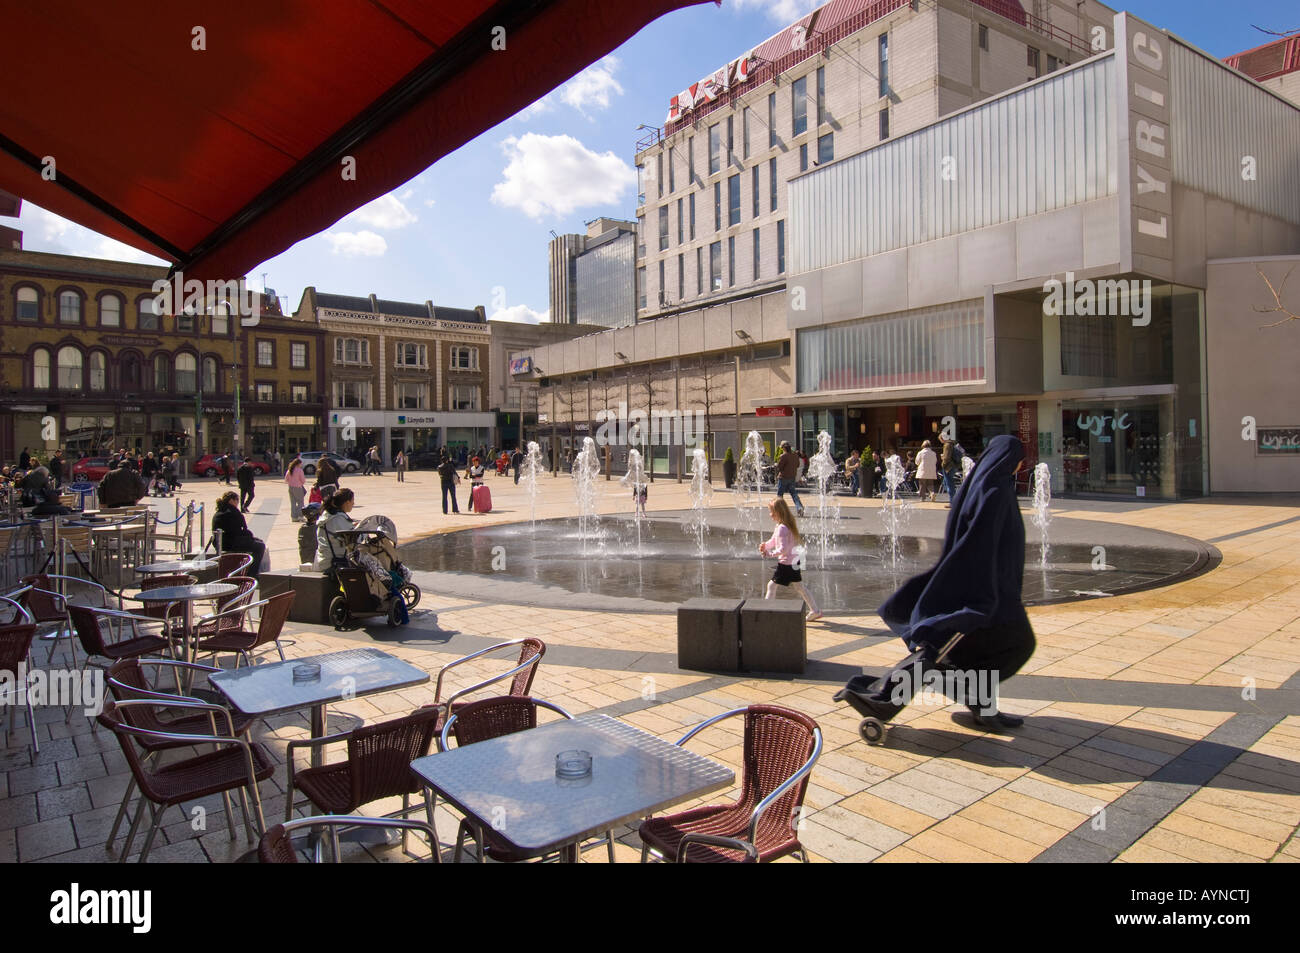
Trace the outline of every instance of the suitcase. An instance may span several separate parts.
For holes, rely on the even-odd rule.
[[[473,508],[478,513],[486,514],[490,512],[492,508],[491,494],[489,487],[484,483],[473,488],[472,492]]]

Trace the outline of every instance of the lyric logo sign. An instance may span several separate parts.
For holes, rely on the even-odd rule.
[[[596,421],[600,423],[594,439],[599,446],[675,445],[696,446],[706,433],[703,411],[651,410],[649,414],[641,410],[634,410],[629,413],[625,402],[620,402],[616,410],[605,409],[596,413]]]
[[[1073,272],[1065,272],[1065,282],[1052,278],[1044,283],[1043,311],[1045,315],[1088,316],[1130,316],[1134,327],[1145,327],[1151,323],[1151,280],[1102,279],[1095,281],[1088,279],[1075,280]]]
[[[1171,194],[1172,167],[1169,130],[1170,104],[1169,62],[1171,43],[1163,32],[1126,14],[1117,15],[1117,46],[1124,51],[1125,83],[1128,105],[1127,128],[1128,177],[1127,182],[1131,224],[1127,243],[1131,268],[1163,277],[1172,277]]]
[[[156,313],[171,315],[184,313],[187,309],[194,314],[205,314],[209,305],[224,304],[228,314],[239,314],[241,327],[256,327],[260,322],[261,295],[248,289],[243,279],[225,281],[209,280],[205,283],[195,279],[186,280],[182,271],[178,271],[170,280],[160,279],[153,284]]]
[[[754,58],[753,50],[731,62],[711,75],[695,83],[672,98],[666,124],[677,122],[684,118],[684,114],[700,104],[714,101],[734,86],[747,83]]]

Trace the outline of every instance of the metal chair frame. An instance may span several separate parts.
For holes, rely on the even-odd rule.
[[[274,826],[263,835],[258,851],[263,863],[269,862],[265,858],[271,849],[272,839],[287,836],[298,830],[321,827],[346,829],[363,828],[400,829],[404,834],[413,830],[423,833],[429,840],[431,848],[431,863],[441,863],[441,857],[435,830],[426,822],[402,818],[386,817],[379,818],[361,815],[318,815],[283,822]],[[315,862],[321,863],[321,838],[316,841]],[[335,853],[332,860],[338,864],[342,859]],[[330,843],[337,847],[337,836],[333,836]]]
[[[522,645],[531,640],[526,637],[496,644],[444,664],[439,670],[435,686],[435,699],[433,704],[445,707],[444,724],[451,715],[453,703],[463,697],[493,684],[509,679],[531,667],[538,668],[546,650],[544,642],[539,653],[526,661],[516,665],[506,672],[461,689],[451,695],[445,702],[441,701],[443,680],[447,673],[453,668],[506,648]],[[529,689],[536,671],[529,680]]]

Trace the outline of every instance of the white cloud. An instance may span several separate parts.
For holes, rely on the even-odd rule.
[[[588,106],[604,109],[609,108],[611,95],[623,95],[623,87],[612,77],[620,64],[616,56],[608,56],[586,69],[560,88],[559,93],[561,101],[585,113]]]
[[[115,239],[110,238],[30,203],[25,201],[17,226],[25,232],[24,244],[27,250],[94,258],[150,264],[168,264],[164,260]]]
[[[499,321],[506,321],[529,324],[548,322],[550,318],[549,308],[541,312],[535,311],[526,305],[521,304],[510,307],[499,309],[490,316],[490,320]]]
[[[377,233],[367,230],[357,232],[325,232],[322,236],[330,245],[333,254],[351,257],[360,256],[382,256],[387,250],[387,241]]]
[[[752,9],[766,12],[769,18],[783,23],[788,24],[800,19],[822,4],[825,0],[735,0],[736,7],[741,10]]]
[[[491,198],[494,204],[519,209],[534,220],[546,215],[564,216],[581,207],[608,205],[616,202],[636,181],[635,170],[611,151],[597,155],[573,137],[565,135],[550,136],[528,133],[521,137],[509,137],[501,145],[509,161],[503,172],[504,179],[495,185]]]
[[[386,229],[399,229],[418,221],[417,216],[406,207],[402,200],[413,194],[411,190],[407,190],[400,199],[391,193],[380,197],[354,211],[349,217],[373,228]]]

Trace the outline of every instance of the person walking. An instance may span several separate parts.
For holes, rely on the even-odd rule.
[[[284,479],[286,483],[291,506],[291,520],[298,523],[302,518],[302,509],[306,494],[306,479],[302,467],[301,458],[296,457],[290,463]]]
[[[474,511],[474,490],[484,482],[485,467],[482,464],[480,456],[474,456],[466,472],[466,476],[470,481],[470,488],[468,509],[469,513]]]
[[[803,546],[795,519],[784,499],[778,498],[769,503],[769,512],[775,526],[771,539],[759,544],[759,553],[764,556],[773,556],[778,560],[772,579],[768,582],[765,595],[766,600],[774,598],[777,585],[792,587],[807,604],[809,611],[805,621],[812,622],[823,617],[811,594],[803,584],[801,571]]]
[[[407,467],[407,459],[404,450],[399,449],[398,453],[394,459],[394,465],[396,473],[397,482],[404,482],[404,477]]]
[[[938,458],[933,449],[929,440],[924,440],[916,459],[916,478],[918,482],[921,501],[925,501],[927,497],[931,501],[935,501],[937,494],[938,472]]]
[[[511,465],[514,470],[514,483],[518,485],[520,478],[522,466],[525,458],[521,448],[516,447],[511,457]]]
[[[331,485],[338,486],[341,474],[339,467],[332,459],[322,456],[318,461],[317,466],[315,486],[320,487]]]
[[[939,465],[944,490],[948,497],[948,506],[952,507],[961,470],[963,453],[956,442],[945,437],[942,441],[942,451],[940,456]]]
[[[249,512],[249,507],[255,495],[255,479],[257,471],[250,460],[245,459],[240,465],[235,473],[240,492],[239,496],[241,512],[245,513]]]
[[[1026,456],[1022,442],[1012,435],[994,437],[969,477],[960,489],[947,522],[942,551],[936,566],[906,582],[877,610],[890,629],[904,640],[911,653],[867,693],[857,692],[885,721],[903,709],[920,686],[927,670],[954,671],[963,675],[951,681],[969,686],[962,699],[979,727],[999,729],[1018,727],[1024,719],[999,712],[994,685],[1015,675],[1031,657],[1037,644],[1022,599],[1025,552],[1025,533],[1014,482]],[[976,699],[969,696],[971,682],[979,686]]]
[[[65,462],[62,450],[56,450],[49,463],[49,469],[55,485],[56,489],[61,488],[64,482],[65,468]]]
[[[445,516],[448,512],[448,498],[450,498],[451,506],[451,512],[459,514],[456,491],[456,485],[459,481],[459,476],[456,465],[445,449],[442,453],[437,471],[440,478],[442,494],[442,507]]]
[[[804,509],[797,491],[795,482],[797,474],[801,465],[799,456],[793,451],[788,441],[783,441],[780,446],[781,450],[776,463],[777,479],[777,497],[783,499],[786,492],[790,493],[796,507],[798,516],[803,517]]]

